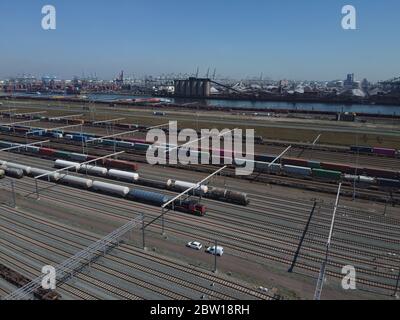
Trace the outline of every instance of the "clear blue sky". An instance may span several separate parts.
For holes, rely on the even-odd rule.
[[[274,79],[282,78],[327,80],[345,77],[348,72],[356,72],[356,77],[377,80],[400,76],[400,38],[400,1],[396,0],[188,0],[86,0],[82,1],[72,0],[0,0],[0,26],[1,34],[0,57],[0,78],[23,73],[38,75],[49,74],[67,78],[76,75],[95,73],[102,78],[114,78],[121,68],[129,75],[157,74],[175,72],[192,73],[198,65],[203,76],[208,67],[217,69],[217,73],[233,77],[257,76],[261,73]],[[53,4],[57,10],[57,31],[44,31],[41,27],[41,7],[46,4]],[[346,31],[341,28],[341,7],[347,4],[353,4],[357,10],[357,30]]]

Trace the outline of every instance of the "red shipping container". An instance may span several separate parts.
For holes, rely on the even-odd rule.
[[[356,170],[356,168],[352,167],[351,166],[342,164],[325,162],[321,162],[321,164],[320,164],[322,169],[327,170],[339,171],[343,173],[354,174],[355,174]]]
[[[110,167],[122,169],[125,169],[133,171],[137,171],[138,169],[138,165],[135,163],[127,161],[110,159],[105,159],[104,164],[105,166]]]
[[[40,148],[39,150],[39,154],[50,156],[53,156],[55,152],[55,150],[54,149],[46,148]]]
[[[398,175],[398,172],[394,171],[380,169],[370,168],[362,168],[363,172],[368,176],[374,177],[378,177],[392,179],[397,179]]]
[[[25,128],[15,128],[11,129],[16,131],[14,132],[21,132],[25,133],[29,131],[31,129]]]

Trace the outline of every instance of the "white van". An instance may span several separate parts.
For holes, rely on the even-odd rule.
[[[215,249],[215,246],[211,246],[213,247],[208,247],[206,250],[206,252],[214,255],[221,256],[222,256],[224,252],[224,248],[221,246],[217,246]]]

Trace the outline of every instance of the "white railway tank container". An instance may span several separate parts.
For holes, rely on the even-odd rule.
[[[167,182],[167,187],[170,188],[172,187],[173,188],[184,191],[187,189],[197,186],[195,185],[197,184],[183,181],[169,179]],[[205,194],[208,192],[208,187],[205,185],[201,185],[199,189]]]
[[[80,188],[84,189],[88,189],[92,187],[93,183],[93,180],[79,177],[71,175],[65,174],[61,174],[61,177],[59,181],[57,182],[64,184]]]
[[[35,178],[35,177],[40,176],[45,174],[47,175],[42,177],[39,179],[45,180],[49,180],[55,182],[59,180],[60,178],[60,174],[58,173],[54,173],[51,171],[46,170],[38,168],[34,168],[32,167],[29,175]]]
[[[365,183],[372,184],[376,183],[376,179],[373,177],[365,176],[361,175],[359,176],[359,180],[361,183]]]
[[[93,185],[92,188],[97,191],[101,191],[107,193],[117,195],[124,197],[128,194],[130,190],[128,187],[112,184],[99,181],[93,181]]]
[[[95,165],[86,164],[88,165],[81,165],[79,171],[82,173],[86,173],[101,176],[106,176],[108,171],[108,169],[103,167],[93,166]]]
[[[7,162],[5,161],[0,160],[0,169],[6,169],[7,167]]]
[[[23,170],[25,174],[29,175],[31,172],[32,168],[28,166],[18,164],[9,162],[6,162],[6,167],[8,168],[19,169]]]
[[[81,166],[80,163],[68,161],[62,160],[60,160],[59,159],[55,161],[54,166],[56,168],[63,169],[61,168],[74,167],[68,170],[75,170],[75,171],[79,170],[80,166]]]
[[[108,176],[116,179],[126,181],[133,182],[138,180],[139,178],[139,174],[131,172],[124,171],[112,169],[111,168],[108,172]]]

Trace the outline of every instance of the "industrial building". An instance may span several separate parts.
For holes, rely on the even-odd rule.
[[[175,86],[175,96],[194,97],[209,97],[210,95],[211,84],[211,80],[207,78],[199,78],[191,77],[186,80],[175,80],[174,84]]]

